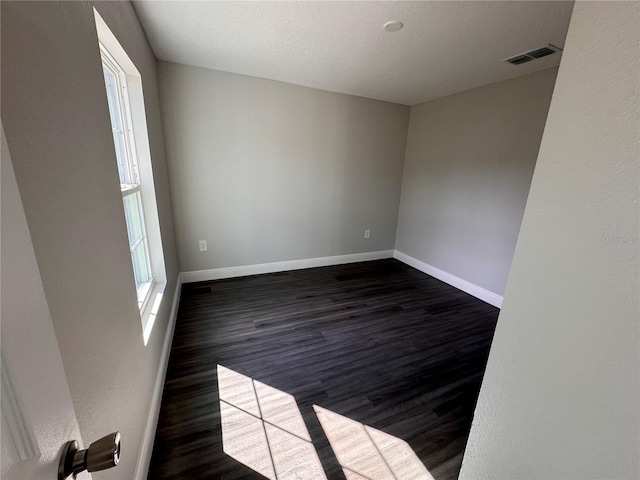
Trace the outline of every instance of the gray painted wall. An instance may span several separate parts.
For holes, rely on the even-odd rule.
[[[72,402],[33,247],[3,128],[1,133],[0,240],[1,246],[0,275],[1,305],[1,378],[0,467],[0,476],[3,480],[56,478],[60,448],[71,437],[83,445]],[[29,433],[31,442],[26,442],[24,436],[16,435],[16,426],[21,425]],[[38,455],[29,456],[30,446],[36,446]],[[88,480],[83,474],[78,480]]]
[[[546,70],[428,102],[411,108],[396,244],[396,250],[499,295],[503,295],[517,238],[558,68]]]
[[[640,472],[639,383],[640,285],[639,166],[640,114],[640,4],[636,2],[576,2],[526,208],[504,302],[497,327],[462,467],[461,479],[637,479]]]
[[[180,271],[189,271],[392,249],[394,245],[409,108],[395,104],[333,93],[267,80],[169,63],[159,62],[160,90],[180,265]],[[208,240],[209,252],[198,252],[199,239]],[[362,238],[366,227],[372,231],[370,240]]]
[[[150,404],[177,275],[177,264],[157,87],[155,60],[130,2],[106,2],[95,5],[142,74],[151,151],[168,282],[165,298],[148,345],[144,347],[133,278],[112,136],[92,6],[90,2],[8,2],[2,1],[2,120],[56,335],[83,439],[88,443],[114,430],[121,430],[123,439],[122,462],[116,469],[94,474],[94,479],[133,478]]]

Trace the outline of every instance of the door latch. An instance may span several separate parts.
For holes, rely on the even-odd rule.
[[[121,437],[119,432],[113,432],[92,443],[87,449],[79,450],[78,442],[74,440],[66,443],[63,447],[60,459],[58,473],[58,480],[71,480],[75,479],[77,474],[85,470],[92,472],[107,469],[118,465],[120,459]]]

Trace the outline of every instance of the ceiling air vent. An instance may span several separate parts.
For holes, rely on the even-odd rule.
[[[516,55],[508,58],[502,61],[508,62],[513,65],[518,65],[558,52],[563,50],[551,44],[547,44],[527,52]]]
[[[518,65],[524,63],[534,60],[534,58],[527,55],[517,55],[519,56],[512,57],[506,60],[508,62],[514,65]]]

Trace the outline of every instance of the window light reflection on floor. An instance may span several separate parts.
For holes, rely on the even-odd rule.
[[[327,480],[297,405],[293,396],[245,376],[222,366],[217,367],[223,443],[223,452],[270,480]]]
[[[293,396],[222,366],[217,365],[223,446],[223,450],[226,454],[270,480],[323,480],[327,479],[297,404]],[[405,441],[315,405],[315,412],[345,475],[347,480],[434,480],[412,449]]]
[[[406,442],[396,437],[320,407],[314,405],[315,412],[347,479],[348,480],[434,480],[429,472]]]

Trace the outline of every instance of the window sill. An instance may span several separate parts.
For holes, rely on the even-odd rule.
[[[155,284],[152,279],[150,282],[146,283],[141,287],[137,290],[138,302],[138,307],[142,317],[142,314],[146,308],[152,295]]]
[[[150,294],[149,299],[141,312],[141,318],[143,330],[143,337],[144,345],[147,345],[159,310],[161,305],[166,285],[166,283],[154,283]]]

